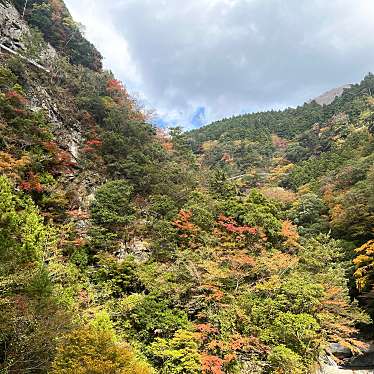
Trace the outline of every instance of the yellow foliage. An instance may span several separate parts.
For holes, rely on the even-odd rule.
[[[374,106],[374,97],[373,96],[369,96],[368,98],[367,96],[367,102],[372,106]]]
[[[345,210],[341,204],[338,204],[331,209],[331,221],[334,223],[338,223],[344,221],[346,216]]]
[[[300,237],[297,231],[297,226],[293,225],[291,221],[287,220],[282,222],[282,228],[281,233],[285,240],[284,245],[288,248],[296,248],[300,247],[298,242]]]
[[[218,141],[216,140],[212,141],[208,141],[204,142],[201,146],[203,151],[205,152],[209,152],[213,150],[218,145]]]
[[[92,326],[88,325],[75,330],[66,336],[58,347],[57,354],[52,366],[51,374],[152,374],[153,370],[144,362],[136,358],[134,353],[129,345],[125,343],[119,343],[114,340],[113,332],[101,329],[97,329]]]
[[[360,292],[374,285],[374,240],[371,240],[366,243],[360,247],[355,250],[357,257],[353,261],[356,268],[354,275],[356,282],[357,287]]]
[[[279,201],[283,203],[288,204],[294,202],[296,199],[296,195],[293,191],[287,190],[281,187],[265,187],[260,190],[262,194],[271,199]]]
[[[311,190],[310,185],[306,184],[298,188],[298,191],[297,191],[299,195],[303,195],[311,192]]]
[[[291,163],[290,163],[286,165],[281,165],[277,166],[270,170],[270,175],[271,173],[270,180],[272,181],[277,180],[284,175],[289,173],[290,172],[291,172],[295,165]]]
[[[31,162],[28,156],[24,156],[20,159],[18,160],[14,158],[11,154],[4,152],[0,152],[0,170],[1,172],[5,172],[20,169],[24,167],[29,164]]]
[[[266,273],[273,274],[279,274],[283,272],[288,269],[290,269],[294,267],[298,264],[299,260],[297,256],[286,253],[279,252],[269,256],[260,257],[257,261],[257,265],[256,268],[259,272],[262,269],[264,269]]]

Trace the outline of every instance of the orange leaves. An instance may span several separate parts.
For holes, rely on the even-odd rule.
[[[85,126],[83,127],[93,130],[96,128],[96,122],[92,114],[86,111],[84,111],[81,115],[81,124]]]
[[[205,354],[203,354],[201,358],[202,368],[202,370],[203,374],[224,374],[223,369],[222,371],[223,363],[224,363],[222,359],[216,356]]]
[[[346,300],[345,301],[344,293],[343,289],[340,287],[330,287],[325,290],[325,297],[321,304],[324,308],[334,313],[338,313],[348,308],[349,306]]]
[[[62,240],[60,243],[61,246],[65,246],[69,247],[73,246],[78,248],[81,247],[85,246],[87,244],[87,240],[82,238],[77,238],[73,240]]]
[[[21,169],[26,166],[30,164],[31,161],[30,161],[29,157],[25,156],[24,155],[21,159],[17,160],[10,154],[5,152],[0,152],[0,171],[3,172]]]
[[[334,206],[331,212],[332,221],[336,221],[340,220],[345,216],[345,212],[343,206],[340,204]]]
[[[85,211],[79,209],[77,210],[72,210],[67,212],[68,215],[72,218],[74,218],[80,220],[85,220],[89,219],[89,213]]]
[[[171,142],[171,138],[165,131],[161,129],[157,129],[156,134],[156,138],[161,144],[165,151],[169,153],[174,149],[173,143]]]
[[[209,323],[204,323],[206,324],[199,324],[195,325],[196,330],[204,335],[210,334],[214,333],[215,334],[219,332],[218,329]]]
[[[224,292],[217,287],[218,286],[211,285],[207,284],[209,285],[204,285],[200,287],[200,290],[207,291],[206,298],[207,301],[211,300],[216,301],[220,301],[224,296]]]
[[[147,115],[139,107],[136,101],[131,98],[123,84],[118,80],[112,79],[108,80],[106,89],[108,94],[112,100],[114,104],[120,108],[126,109],[127,115],[130,120],[141,121],[145,121]]]
[[[237,352],[241,351],[242,352],[255,352],[261,354],[265,354],[269,352],[269,348],[260,341],[260,339],[254,336],[244,337],[240,335],[236,335],[238,336],[233,336],[232,339],[229,344],[229,348],[234,351]]]
[[[230,257],[230,261],[235,268],[247,266],[252,267],[256,265],[256,262],[254,258],[242,252],[239,252]]]
[[[232,336],[230,340],[220,340],[214,339],[205,345],[207,349],[201,356],[202,366],[203,373],[210,374],[226,373],[225,366],[233,362],[238,358],[238,354],[245,353],[254,353],[260,355],[265,355],[269,353],[269,348],[261,342],[258,338],[253,336],[247,337],[237,334]]]
[[[192,211],[186,211],[182,209],[181,209],[179,213],[179,219],[178,219],[171,223],[177,228],[177,229],[181,231],[180,237],[183,238],[187,238],[191,235],[194,236],[198,230],[197,226],[190,222],[190,220],[192,216]]]
[[[299,243],[298,242],[300,237],[297,231],[297,226],[293,225],[291,221],[287,220],[285,221],[284,222],[283,220],[281,233],[285,241],[284,245],[288,248],[290,249],[299,247]]]
[[[173,225],[179,229],[181,230],[188,231],[194,231],[196,230],[196,226],[190,222],[190,218],[192,217],[192,211],[186,211],[182,209],[179,213],[179,219],[173,222]]]
[[[52,20],[55,22],[61,22],[61,20],[63,12],[64,7],[60,0],[49,0],[49,4],[51,5],[52,11]]]
[[[87,140],[86,145],[96,147],[98,147],[102,145],[102,141],[98,139],[93,139],[88,141]]]
[[[260,262],[264,267],[269,274],[277,274],[286,270],[292,268],[298,264],[299,258],[296,256],[286,253],[278,252],[270,256],[262,258]]]
[[[221,160],[222,161],[223,161],[228,164],[232,164],[234,161],[233,157],[229,154],[230,153],[225,152],[222,157]]]
[[[174,147],[172,143],[170,142],[165,142],[163,143],[162,144],[162,145],[165,151],[169,153],[174,149]]]
[[[334,205],[334,203],[337,193],[335,190],[335,185],[331,183],[326,183],[321,189],[321,190],[323,194],[323,199],[326,204],[327,205],[331,207],[335,206]]]
[[[262,194],[266,196],[267,198],[278,201],[285,204],[290,204],[296,201],[297,197],[295,193],[293,191],[287,190],[281,187],[265,187],[260,190]]]

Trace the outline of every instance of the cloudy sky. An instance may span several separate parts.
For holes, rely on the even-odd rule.
[[[74,18],[84,24],[87,38],[95,44],[105,58],[105,66],[113,71],[125,84],[131,93],[142,100],[148,108],[156,110],[158,116],[154,121],[171,126],[178,124],[187,128],[196,127],[220,118],[242,113],[297,105],[330,89],[344,84],[358,81],[368,72],[374,70],[374,0],[109,0],[65,0]]]

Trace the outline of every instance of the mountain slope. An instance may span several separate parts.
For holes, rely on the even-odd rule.
[[[281,112],[258,113],[221,121],[188,134],[174,128],[168,135],[148,124],[146,116],[115,77],[101,68],[99,54],[77,30],[61,0],[29,1],[22,21],[24,1],[0,1],[1,19],[6,20],[0,39],[17,54],[5,52],[0,55],[0,369],[10,373],[122,373],[131,374],[310,373],[329,344],[336,343],[355,356],[365,349],[363,332],[370,329],[370,291],[374,283],[372,246],[373,198],[373,98],[369,95],[374,80],[371,74],[326,107],[313,103]],[[239,173],[246,176],[230,180]],[[43,65],[48,72],[31,62]],[[12,26],[14,19],[20,28]]]

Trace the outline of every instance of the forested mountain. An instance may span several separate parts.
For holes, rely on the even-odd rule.
[[[148,117],[113,74],[102,69],[100,53],[83,37],[61,0],[0,0],[1,44],[7,48],[0,55],[0,366],[3,373],[130,374],[313,373],[326,355],[342,364],[342,355],[331,356],[330,345],[336,343],[355,357],[366,351],[372,330],[374,271],[374,171],[373,167],[374,77],[370,74],[327,107],[314,102],[286,111],[250,114],[220,121],[187,134],[177,128],[165,133],[150,125]]]

